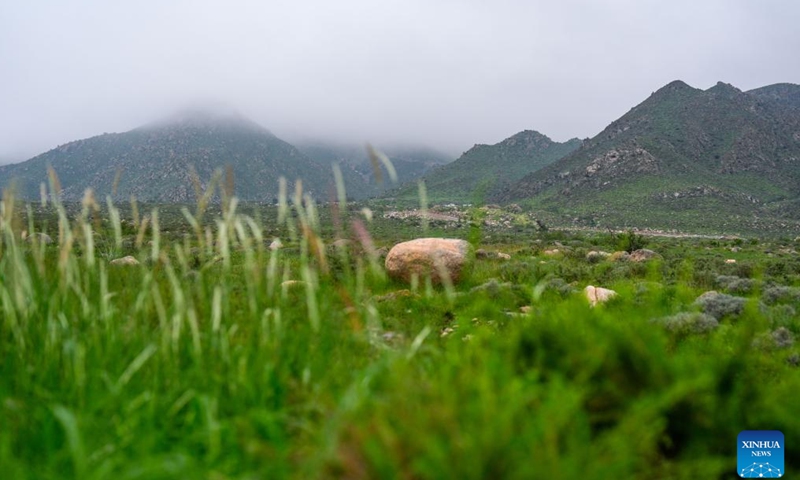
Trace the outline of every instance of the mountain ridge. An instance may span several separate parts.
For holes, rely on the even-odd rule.
[[[449,201],[465,202],[480,201],[482,197],[492,194],[503,189],[510,183],[558,159],[578,147],[582,141],[575,138],[562,143],[552,141],[549,137],[534,130],[523,130],[493,145],[477,144],[469,149],[452,163],[436,168],[421,178],[425,181],[428,197],[433,201]],[[410,201],[415,198],[417,191],[417,184],[409,184],[390,192],[386,195]]]
[[[532,207],[579,219],[588,224],[608,223],[617,226],[627,218],[647,226],[677,225],[684,223],[678,217],[710,212],[721,205],[734,206],[740,217],[756,215],[800,219],[800,211],[787,214],[771,208],[796,198],[800,184],[800,118],[793,106],[784,104],[779,97],[794,93],[795,88],[783,87],[776,92],[771,86],[755,94],[744,92],[729,84],[721,82],[706,90],[696,89],[681,81],[674,81],[662,87],[569,155],[529,175],[492,198],[497,202],[527,201]],[[691,197],[695,203],[668,200]],[[670,212],[674,213],[677,221],[669,221]],[[708,192],[698,196],[695,192]]]

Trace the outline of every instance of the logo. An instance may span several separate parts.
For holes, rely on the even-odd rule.
[[[753,431],[745,430],[738,435],[737,442],[737,472],[741,478],[780,478],[785,475],[784,464],[784,435],[779,431]]]

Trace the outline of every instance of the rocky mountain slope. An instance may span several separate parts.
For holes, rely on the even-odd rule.
[[[753,230],[795,225],[800,218],[800,86],[788,84],[775,85],[745,92],[722,82],[704,91],[676,80],[660,89],[571,154],[548,166],[530,174],[507,189],[496,192],[492,199],[503,202],[524,202],[555,217],[568,218],[581,225],[674,228],[710,228],[718,231]]]

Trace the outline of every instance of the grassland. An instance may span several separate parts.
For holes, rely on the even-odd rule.
[[[210,195],[191,208],[98,204],[89,196],[82,205],[21,205],[7,195],[0,211],[0,465],[5,479],[327,478],[735,478],[736,435],[743,429],[779,429],[786,435],[787,472],[800,470],[800,421],[795,404],[800,391],[800,355],[794,339],[800,331],[800,262],[793,239],[640,238],[633,234],[547,232],[526,221],[491,229],[477,208],[461,226],[396,221],[353,204],[316,205],[311,198],[283,193],[277,207],[240,206],[222,190],[221,205],[209,205]],[[478,258],[454,288],[399,284],[384,275],[379,249],[419,236],[465,237],[477,248],[511,254],[511,260]],[[643,264],[586,257],[589,251],[628,249],[644,242],[662,257]],[[588,284],[615,289],[620,294],[609,303],[591,309],[580,292]],[[728,293],[714,304],[696,304],[696,297],[711,289]],[[109,261],[124,255],[136,256],[141,265],[113,266]],[[55,240],[49,245],[32,232],[44,231]],[[282,248],[270,249],[272,238],[281,238]]]

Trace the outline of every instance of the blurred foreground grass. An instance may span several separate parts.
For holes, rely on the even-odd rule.
[[[777,328],[800,333],[797,308],[800,267],[795,256],[769,257],[763,244],[745,244],[736,254],[739,264],[725,264],[731,246],[724,241],[660,240],[652,244],[664,257],[644,264],[586,261],[587,250],[615,248],[618,238],[555,233],[510,237],[487,247],[512,253],[512,261],[478,259],[454,292],[421,283],[415,290],[385,278],[376,247],[427,233],[420,227],[372,237],[368,218],[343,203],[321,208],[299,191],[283,195],[271,218],[238,213],[236,200],[221,187],[222,210],[211,216],[207,197],[166,225],[156,209],[141,213],[134,203],[122,215],[110,202],[101,208],[89,194],[78,212],[70,216],[59,202],[47,206],[51,221],[40,220],[7,195],[0,210],[0,473],[8,479],[335,478],[735,478],[736,435],[743,429],[779,429],[786,435],[787,472],[800,470],[800,372],[797,346],[771,341]],[[727,277],[752,280],[743,293],[744,307],[707,332],[664,328],[656,319],[699,310],[694,298]],[[591,309],[579,293],[587,283],[616,289],[620,295],[607,305]],[[134,255],[142,265],[113,267],[108,261],[124,254]],[[557,240],[563,253],[554,259],[541,253]],[[281,236],[284,248],[269,249],[273,234]],[[45,226],[53,244],[34,234]],[[333,246],[335,238],[352,240]]]

